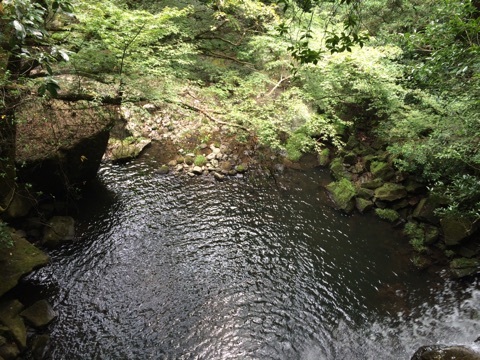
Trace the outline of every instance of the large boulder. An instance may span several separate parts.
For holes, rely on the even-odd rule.
[[[383,201],[393,201],[398,200],[404,198],[407,194],[405,187],[399,184],[393,183],[385,183],[380,187],[376,189],[374,195],[376,199]]]
[[[347,179],[344,178],[339,181],[330,183],[326,187],[332,198],[337,208],[342,210],[347,213],[351,213],[354,209],[355,205],[354,199],[356,194],[356,190],[353,184]]]
[[[424,346],[418,349],[410,360],[480,360],[480,353],[477,352],[467,347],[463,346],[453,346],[435,345],[430,346]]]
[[[474,275],[480,273],[480,260],[473,258],[455,258],[450,263],[450,269],[452,274],[454,278],[460,278]]]
[[[395,172],[394,170],[388,163],[380,161],[372,161],[370,165],[370,171],[372,174],[374,178],[380,178],[384,180],[385,181],[387,181],[391,179],[395,176]]]
[[[40,300],[35,303],[20,313],[21,316],[26,319],[28,323],[35,327],[39,328],[48,325],[57,315],[53,309],[50,305],[46,300]]]
[[[74,227],[75,223],[73,218],[68,216],[53,216],[49,221],[44,231],[43,242],[44,245],[51,248],[55,248],[63,243],[72,241],[74,238]]]
[[[108,147],[105,154],[104,158],[113,162],[124,162],[134,158],[138,157],[143,150],[149,145],[151,144],[151,139],[129,137],[123,140],[117,139],[110,139],[108,143]]]
[[[63,195],[75,188],[81,187],[87,182],[95,178],[102,158],[107,146],[109,131],[116,115],[115,109],[104,106],[96,107],[90,105],[86,102],[66,102],[58,100],[45,100],[38,98],[34,100],[24,102],[17,108],[16,117],[21,120],[17,126],[16,153],[16,160],[20,165],[17,171],[19,182],[33,184],[36,190]]]
[[[49,260],[48,256],[29,242],[17,234],[12,232],[12,238],[13,246],[7,249],[0,251],[1,278],[0,283],[0,296],[4,294],[11,289],[18,283],[19,279],[30,272],[34,269],[43,266],[47,264]]]
[[[458,245],[477,230],[479,221],[475,222],[467,218],[457,217],[448,217],[440,219],[440,223],[443,231],[445,243],[448,246],[454,246]]]
[[[24,306],[17,300],[5,300],[0,303],[0,323],[4,325],[8,328],[9,332],[17,344],[21,349],[26,349],[27,335],[26,327],[23,320],[20,316],[19,313],[23,310]]]

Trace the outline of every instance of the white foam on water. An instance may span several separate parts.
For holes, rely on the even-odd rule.
[[[473,285],[460,294],[448,286],[441,294],[437,295],[432,305],[426,303],[412,310],[409,315],[401,313],[389,319],[377,320],[358,326],[354,326],[342,320],[331,332],[331,338],[318,340],[323,344],[312,343],[305,347],[302,353],[301,359],[310,360],[329,360],[338,359],[361,360],[373,359],[390,360],[409,359],[420,346],[437,344],[448,345],[464,345],[480,352],[480,344],[474,342],[480,335],[480,291],[477,285]]]

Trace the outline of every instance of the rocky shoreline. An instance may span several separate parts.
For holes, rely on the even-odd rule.
[[[59,178],[68,179],[63,188],[68,189],[73,178],[78,185],[92,179],[92,168],[98,168],[102,154],[104,161],[124,162],[139,156],[143,150],[153,142],[157,144],[157,153],[153,154],[159,163],[157,174],[173,173],[184,176],[209,176],[218,181],[226,181],[230,177],[241,177],[248,172],[258,171],[271,174],[282,170],[286,167],[301,168],[306,161],[312,166],[328,167],[334,179],[325,189],[336,208],[346,213],[373,211],[378,217],[404,229],[415,252],[413,262],[420,268],[425,268],[434,263],[449,267],[454,278],[476,275],[480,270],[479,222],[469,222],[465,219],[439,218],[434,209],[442,205],[442,199],[429,195],[427,187],[411,175],[395,170],[392,156],[382,148],[365,143],[352,136],[346,142],[346,147],[336,152],[326,146],[311,163],[312,156],[305,157],[297,163],[289,162],[284,153],[261,146],[252,134],[246,136],[230,126],[179,117],[174,119],[153,104],[145,104],[140,108],[121,108],[122,115],[113,129],[105,151],[104,127],[112,120],[104,119],[92,134],[81,136],[94,137],[100,134],[101,140],[95,140],[95,146],[104,148],[89,149],[88,158],[84,153],[84,147],[69,139],[74,156],[65,145],[54,147],[55,155],[46,156],[62,171]],[[50,306],[42,302],[26,309],[19,300],[6,296],[23,275],[48,262],[48,257],[24,239],[32,240],[47,248],[53,248],[74,239],[74,219],[65,215],[65,207],[53,197],[41,206],[39,197],[21,196],[10,213],[23,230],[15,233],[12,251],[7,250],[0,259],[3,269],[16,269],[10,262],[15,257],[12,252],[23,248],[27,265],[16,272],[11,281],[4,282],[0,291],[0,337],[0,360],[14,359],[27,351],[36,359],[41,359],[48,344],[48,335],[44,333],[47,325],[56,316]],[[450,353],[442,348],[431,348],[441,354],[431,358],[431,352],[416,353],[412,359],[450,359]],[[87,175],[78,174],[78,167],[63,161],[74,158],[78,164],[89,163]],[[36,322],[25,315],[39,312],[49,319]],[[40,160],[36,158],[32,166],[26,166],[22,174],[28,174],[28,168],[37,169]],[[42,178],[47,170],[42,173],[35,172],[35,177]],[[25,182],[33,177],[25,175]]]

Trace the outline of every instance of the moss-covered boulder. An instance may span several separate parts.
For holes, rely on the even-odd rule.
[[[381,179],[379,178],[375,178],[377,179],[373,179],[365,180],[360,183],[360,187],[367,189],[371,189],[372,190],[376,189],[380,187],[384,184],[384,181]]]
[[[391,166],[386,162],[378,161],[372,161],[370,165],[370,171],[372,174],[374,178],[379,178],[385,180],[383,181],[387,181],[391,179],[395,176],[395,172]]]
[[[347,179],[344,178],[336,182],[331,183],[326,187],[330,194],[337,208],[349,213],[353,211],[355,205],[354,198],[356,194],[356,190],[353,184]]]
[[[0,250],[0,265],[1,269],[0,292],[0,296],[4,294],[11,289],[18,283],[19,279],[36,268],[46,265],[49,260],[48,256],[25,239],[14,233],[12,233],[13,246],[12,247]]]
[[[372,189],[362,188],[364,187],[359,187],[357,190],[357,196],[361,198],[369,200],[373,198],[374,194],[374,192]]]
[[[375,190],[375,194],[374,195],[376,199],[383,201],[393,201],[401,199],[407,196],[407,192],[404,186],[399,184],[393,183],[386,183]]]
[[[358,197],[355,200],[355,206],[357,210],[361,213],[364,213],[368,211],[374,207],[374,203],[371,201],[370,200]]]
[[[23,320],[19,314],[24,308],[23,304],[16,300],[5,300],[0,303],[0,323],[6,326],[9,330],[9,332],[15,341],[18,346],[22,349],[26,349],[27,333],[26,328]]]
[[[461,258],[457,258],[452,260],[450,264],[450,268],[452,275],[456,278],[460,278],[473,275],[480,273],[480,260],[478,259]]]
[[[27,320],[28,323],[35,327],[40,328],[49,324],[57,315],[53,309],[50,305],[46,300],[39,300],[29,307],[21,312],[20,315]]]
[[[143,150],[151,143],[151,139],[129,137],[123,140],[111,138],[108,143],[108,148],[105,155],[105,159],[115,162],[123,162],[138,157]]]
[[[338,157],[333,159],[330,165],[330,169],[333,177],[337,180],[346,179],[350,180],[351,179],[351,175],[346,169],[341,158]]]
[[[468,237],[476,231],[478,227],[478,223],[466,218],[458,217],[448,217],[440,219],[440,223],[443,231],[445,243],[448,246],[452,246],[459,245],[462,241]]]
[[[44,245],[51,248],[54,248],[62,244],[62,243],[72,241],[74,238],[74,225],[75,223],[73,218],[68,216],[53,216],[49,221],[44,231],[43,242]]]

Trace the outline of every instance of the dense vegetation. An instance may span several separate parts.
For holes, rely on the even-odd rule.
[[[241,125],[233,130],[240,141],[253,137],[297,161],[304,153],[334,147],[341,148],[351,135],[384,148],[393,156],[397,168],[417,175],[430,189],[444,198],[439,212],[476,218],[480,217],[480,75],[479,2],[454,0],[284,1],[231,0],[215,1],[188,0],[176,1],[102,1],[92,0],[68,2],[56,0],[34,1],[4,1],[0,10],[2,27],[0,61],[4,70],[0,76],[2,111],[1,136],[6,140],[14,134],[15,104],[27,96],[52,97],[130,103],[145,101],[161,104],[175,116],[177,107],[188,106],[223,121]],[[9,174],[11,152],[3,150],[1,163],[5,174]],[[189,99],[196,99],[197,107],[190,106]],[[4,190],[12,185],[3,183]]]

